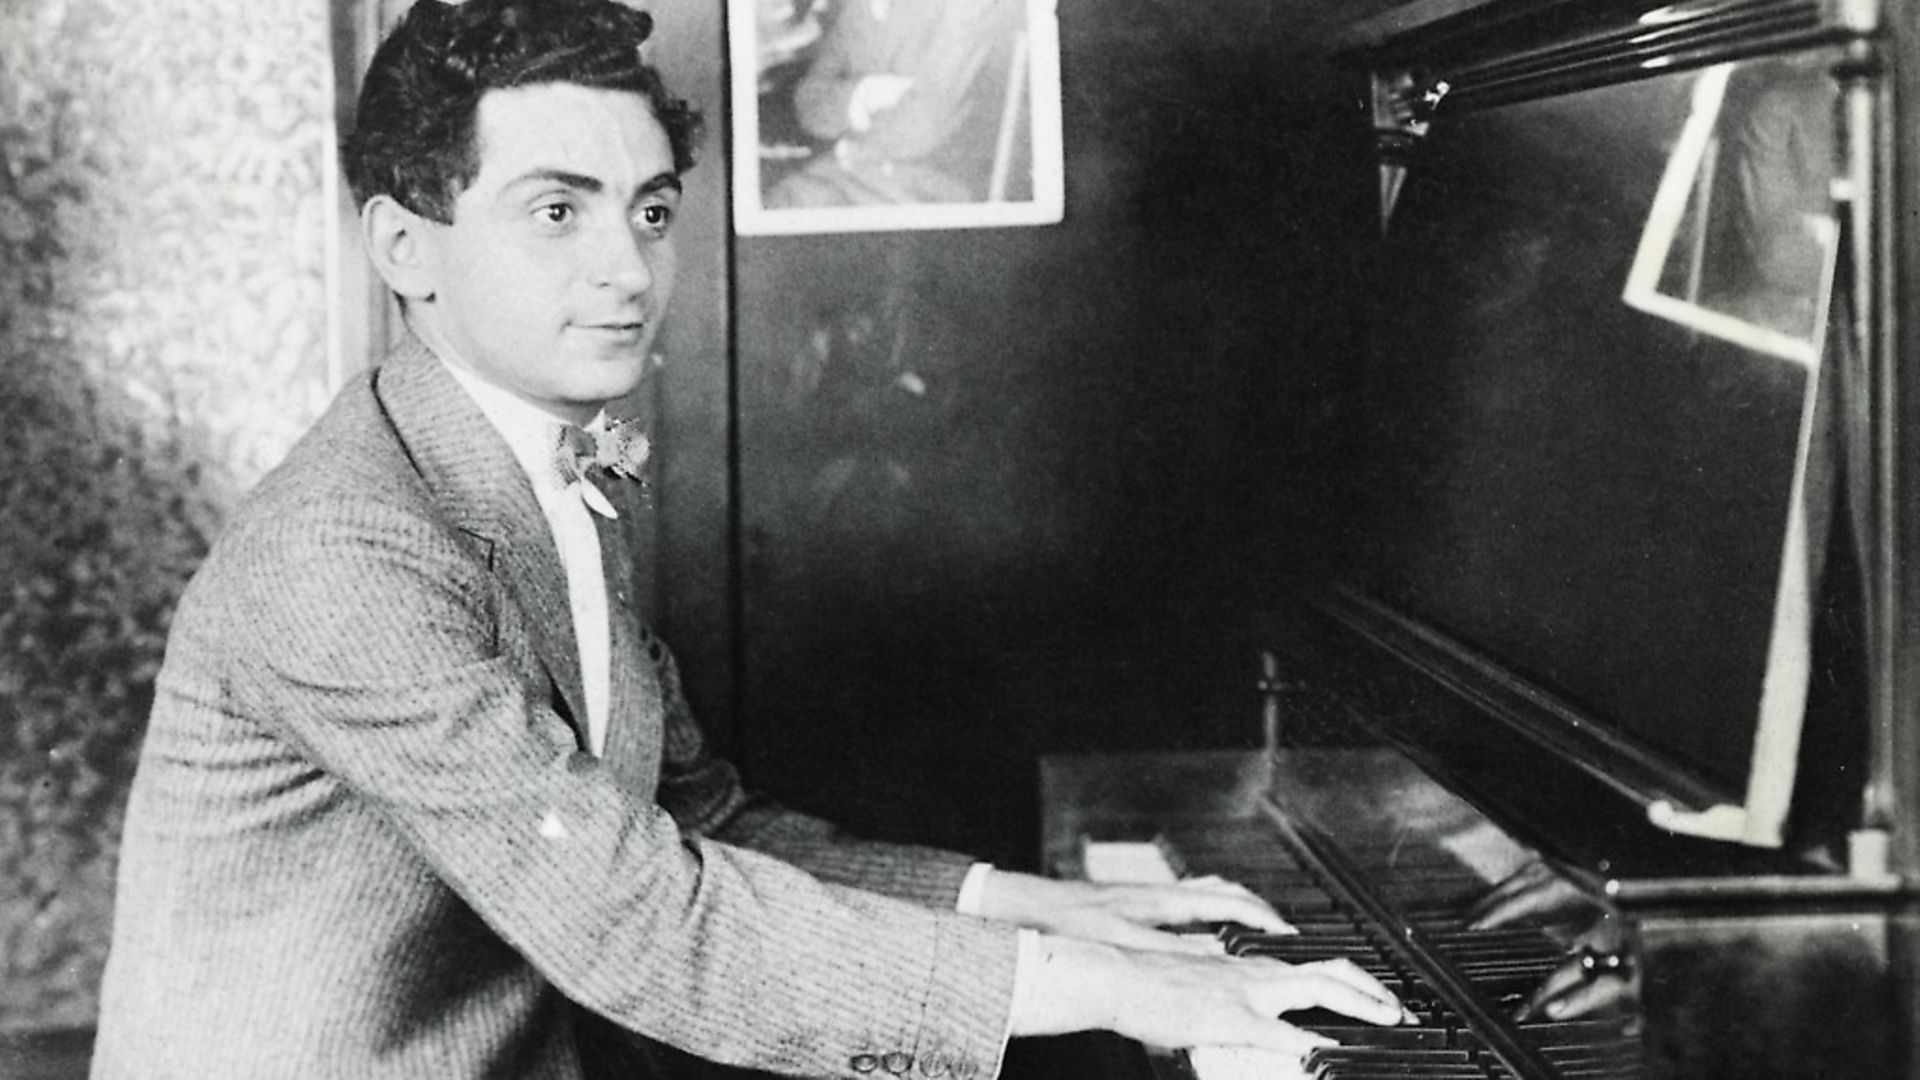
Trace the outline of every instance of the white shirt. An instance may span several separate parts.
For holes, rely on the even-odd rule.
[[[559,431],[566,422],[453,364],[445,365],[503,438],[529,478],[537,500],[550,527],[566,579],[584,689],[589,750],[597,756],[604,753],[609,722],[611,642],[607,591],[599,541],[592,515],[618,516],[609,502],[585,480],[563,481],[554,463]]]

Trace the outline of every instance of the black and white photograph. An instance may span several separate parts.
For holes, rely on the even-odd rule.
[[[0,1080],[1920,1080],[1920,0],[0,0]]]
[[[1064,199],[1056,0],[730,0],[736,227],[744,234],[763,234],[1050,224],[1061,219]]]

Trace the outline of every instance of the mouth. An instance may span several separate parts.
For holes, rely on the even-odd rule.
[[[574,324],[575,328],[598,337],[608,338],[618,341],[638,341],[645,332],[648,324],[643,320],[610,320],[597,322]]]

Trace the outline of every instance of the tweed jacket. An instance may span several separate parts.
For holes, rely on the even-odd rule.
[[[93,1076],[120,1078],[554,1078],[587,1077],[588,1029],[641,1033],[705,1058],[795,1075],[994,1075],[1004,1039],[1017,951],[1013,929],[952,913],[966,859],[929,849],[862,843],[742,792],[735,770],[709,752],[681,693],[670,653],[643,628],[613,660],[613,728],[607,760],[584,752],[584,698],[561,564],[530,484],[505,444],[436,358],[412,340],[352,385],[239,510],[186,592],[176,615],[128,810]],[[632,581],[610,576],[610,601],[629,602]]]

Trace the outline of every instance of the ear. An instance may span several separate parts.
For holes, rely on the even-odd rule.
[[[436,224],[410,210],[388,195],[381,194],[369,199],[361,211],[363,237],[369,258],[390,289],[405,301],[426,301],[432,299],[436,291],[434,263],[430,256],[431,231]]]

